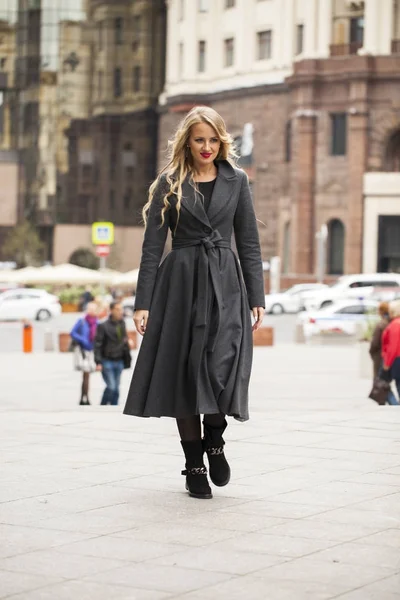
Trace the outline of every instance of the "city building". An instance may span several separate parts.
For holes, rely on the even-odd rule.
[[[167,19],[167,59],[166,82],[160,101],[159,166],[163,164],[167,142],[178,122],[192,105],[203,104],[212,106],[223,115],[241,156],[240,163],[249,174],[257,213],[264,261],[278,254],[286,281],[314,278],[317,266],[317,233],[324,224],[328,230],[326,272],[331,275],[364,271],[400,270],[400,103],[398,91],[400,80],[400,0],[169,0]]]
[[[0,192],[0,246],[11,227],[15,226],[19,219],[21,211],[19,200],[19,186],[20,172],[18,156],[15,151],[16,141],[16,118],[17,102],[15,86],[16,36],[16,22],[17,18],[16,5],[4,8],[0,6],[0,179],[1,183]]]
[[[156,159],[158,116],[157,112],[158,98],[164,83],[165,47],[165,6],[162,0],[8,0],[6,9],[0,9],[0,146],[16,152],[9,157],[17,158],[18,172],[17,221],[27,218],[35,224],[46,247],[46,259],[55,262],[66,261],[79,244],[90,248],[90,224],[97,220],[111,220],[119,230],[117,241],[121,257],[120,268],[132,268],[137,265],[137,253],[132,247],[141,237],[140,212],[146,198],[147,189],[156,172]],[[5,91],[11,101],[4,102]],[[9,224],[4,223],[4,235]]]

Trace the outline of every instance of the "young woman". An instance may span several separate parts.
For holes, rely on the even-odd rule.
[[[248,387],[252,362],[252,331],[262,326],[265,302],[263,274],[258,232],[247,176],[244,172],[234,166],[232,140],[220,115],[209,107],[196,107],[188,113],[178,128],[172,142],[170,160],[150,188],[148,201],[143,211],[146,228],[136,294],[134,321],[138,332],[144,336],[136,364],[124,413],[144,417],[170,416],[176,419],[186,460],[186,488],[191,496],[198,498],[211,498],[212,494],[203,460],[204,451],[208,457],[211,481],[218,486],[226,485],[230,478],[230,468],[224,454],[223,433],[227,425],[226,414],[242,422],[248,419]],[[172,250],[160,265],[168,229],[172,234]],[[240,264],[230,246],[234,232]],[[204,436],[202,440],[200,417],[203,413]],[[250,309],[255,321],[252,328]]]
[[[98,308],[95,302],[89,302],[86,308],[86,312],[85,316],[76,322],[70,334],[75,346],[74,351],[75,355],[74,357],[76,370],[82,371],[83,376],[81,390],[80,405],[89,405],[89,381],[90,373],[96,371],[96,365],[94,359],[94,344],[98,323],[97,312],[98,314]]]

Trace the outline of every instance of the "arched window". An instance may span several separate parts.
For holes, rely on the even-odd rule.
[[[345,233],[345,228],[343,222],[337,219],[333,219],[328,224],[328,241],[327,264],[327,273],[333,275],[342,275],[344,271],[344,255]]]
[[[292,153],[292,124],[290,119],[286,124],[285,129],[285,162],[289,162],[291,161]]]
[[[400,127],[389,135],[386,145],[384,155],[384,170],[390,172],[400,172]]]
[[[283,241],[283,251],[282,272],[287,275],[290,271],[290,245],[291,224],[289,220],[284,226]]]

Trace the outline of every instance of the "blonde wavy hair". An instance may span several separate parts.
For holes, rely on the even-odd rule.
[[[235,152],[233,139],[227,131],[224,120],[214,109],[204,106],[199,106],[193,108],[180,123],[173,138],[169,143],[168,161],[166,165],[160,172],[150,187],[148,200],[142,210],[142,214],[145,225],[147,225],[147,215],[154,197],[154,193],[163,175],[165,175],[168,188],[163,198],[164,205],[161,212],[161,221],[160,228],[164,225],[166,212],[171,206],[169,199],[174,193],[177,198],[176,208],[179,220],[182,198],[182,184],[189,174],[191,184],[196,188],[193,177],[194,173],[194,167],[191,152],[187,151],[187,147],[192,127],[200,123],[206,123],[214,129],[220,141],[220,149],[216,160],[227,160],[233,165],[237,156]]]

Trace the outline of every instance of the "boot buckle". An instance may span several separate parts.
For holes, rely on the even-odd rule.
[[[209,455],[214,456],[222,455],[224,453],[224,449],[223,446],[219,446],[221,447],[215,447],[207,448],[206,450]]]
[[[194,467],[190,469],[186,469],[181,472],[181,474],[186,476],[190,474],[191,475],[207,475],[207,470],[205,466],[201,466],[203,467]]]

